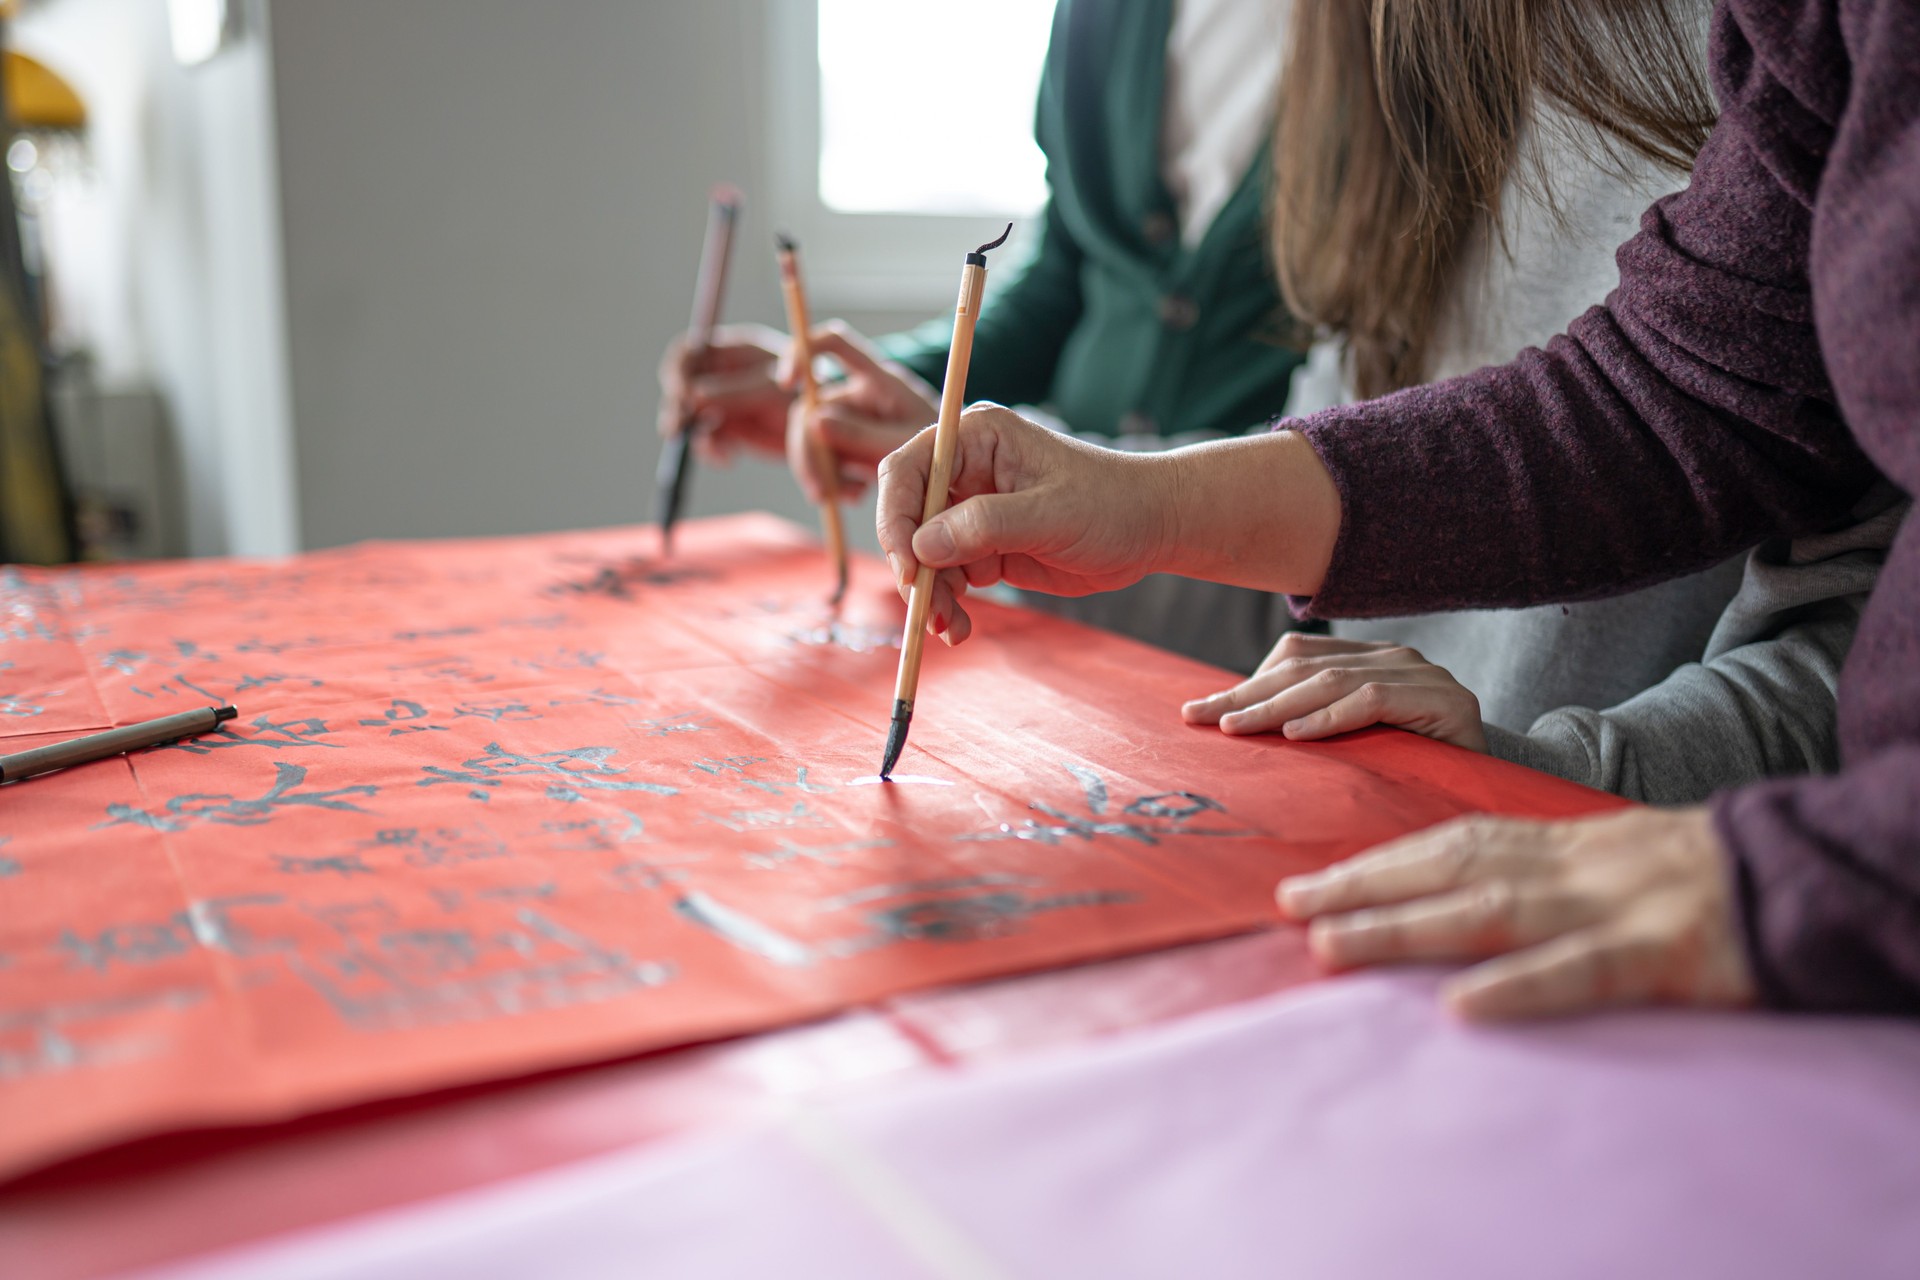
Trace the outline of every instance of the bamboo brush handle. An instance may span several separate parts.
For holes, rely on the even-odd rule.
[[[811,412],[818,404],[817,383],[813,372],[810,340],[811,326],[809,310],[793,253],[782,253],[780,257],[783,296],[795,347],[795,360],[799,378],[798,397],[804,420],[810,423]],[[820,472],[823,492],[829,502],[837,502],[839,495],[837,467],[824,465],[834,457],[827,445],[809,425],[806,435],[806,445]]]
[[[818,402],[817,384],[813,373],[810,341],[811,325],[809,311],[799,273],[796,254],[784,250],[780,255],[782,290],[795,345],[795,358],[799,376],[799,401],[803,422],[807,423],[804,443],[822,486],[822,520],[829,552],[837,566],[846,564],[846,544],[840,502],[837,458],[826,443],[811,426],[811,415]]]
[[[958,419],[964,407],[966,379],[986,271],[984,267],[970,263],[964,267],[953,336],[944,384],[922,519],[923,525],[946,509],[958,439]],[[935,573],[930,566],[920,565],[910,597],[895,693],[896,701],[912,702],[917,688]]]

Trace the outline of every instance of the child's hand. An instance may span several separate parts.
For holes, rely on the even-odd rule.
[[[1313,740],[1378,724],[1392,725],[1483,753],[1488,750],[1477,698],[1448,672],[1412,649],[1383,642],[1359,641],[1293,632],[1284,635],[1253,676],[1230,689],[1186,703],[1181,711],[1188,724],[1216,724],[1229,735],[1280,732],[1292,740]]]

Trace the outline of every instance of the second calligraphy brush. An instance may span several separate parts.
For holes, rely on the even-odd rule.
[[[799,417],[790,421],[790,433],[798,429],[804,438],[789,442],[806,450],[822,486],[821,512],[828,549],[836,569],[836,586],[829,603],[838,606],[847,591],[849,572],[847,547],[839,501],[838,460],[826,442],[811,425],[811,414],[817,403],[817,389],[812,367],[810,317],[798,262],[798,246],[790,237],[777,235],[776,244],[783,293],[794,347],[793,357],[799,380]]]
[[[707,228],[697,277],[694,306],[687,341],[688,355],[696,362],[709,348],[723,299],[734,230],[741,201],[740,191],[728,184],[720,184],[711,189]],[[663,443],[656,479],[663,554],[671,554],[673,526],[679,518],[691,472],[692,436],[697,424],[691,416],[683,416],[678,432]]]
[[[7,755],[0,755],[0,782],[10,782],[213,731],[239,715],[235,706],[204,707],[120,728],[113,729]]]
[[[923,509],[922,524],[946,510],[972,344],[986,275],[986,253],[1004,243],[1012,229],[1011,223],[1000,237],[965,255],[954,329],[934,440],[934,451]],[[889,778],[903,751],[913,713],[927,621],[933,593],[934,570],[923,563],[918,569],[910,595],[892,713],[880,777]]]

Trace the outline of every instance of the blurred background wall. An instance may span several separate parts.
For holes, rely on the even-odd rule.
[[[85,329],[95,378],[104,392],[125,394],[113,407],[139,409],[148,390],[181,485],[173,515],[181,523],[174,552],[272,554],[296,549],[299,529],[291,466],[292,431],[287,389],[271,71],[263,22],[220,58],[190,69],[177,63],[169,39],[167,6],[159,0],[51,0],[24,8],[12,25],[12,42],[65,75],[88,104],[88,171],[74,189],[57,192],[43,221],[48,250],[64,269],[55,278],[56,333]]]
[[[69,76],[92,107],[93,238],[107,249],[63,291],[90,316],[100,383],[157,386],[177,442],[185,497],[184,552],[275,553],[375,537],[489,534],[644,521],[653,507],[657,357],[687,318],[709,185],[729,179],[748,193],[726,318],[782,323],[770,245],[774,223],[781,76],[771,74],[791,0],[242,0],[229,47],[200,66],[181,66],[168,44],[167,0],[38,0],[20,13],[13,39]],[[782,469],[744,462],[695,477],[694,514],[761,508],[813,521]],[[817,315],[843,315],[874,334],[941,312],[938,300],[816,296]],[[848,524],[871,546],[870,501]],[[1010,119],[1026,119],[1031,88],[1020,89]]]

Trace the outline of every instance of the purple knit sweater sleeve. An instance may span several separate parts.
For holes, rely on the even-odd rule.
[[[1687,190],[1648,211],[1639,234],[1620,251],[1621,286],[1559,339],[1505,366],[1298,423],[1332,473],[1343,497],[1343,527],[1314,613],[1343,616],[1541,602],[1626,589],[1709,563],[1769,534],[1804,530],[1833,518],[1878,470],[1910,494],[1920,490],[1920,6],[1909,0],[1724,0],[1714,28],[1714,80],[1724,113]],[[1713,816],[1740,890],[1743,935],[1764,998],[1778,1006],[1920,1012],[1920,522],[1910,517],[1895,539],[1840,680],[1841,773],[1768,783],[1718,796]]]

